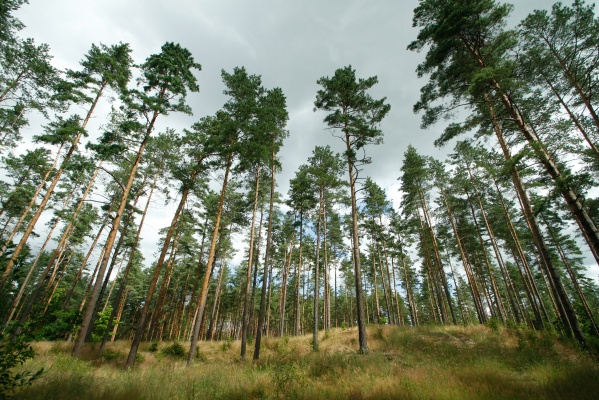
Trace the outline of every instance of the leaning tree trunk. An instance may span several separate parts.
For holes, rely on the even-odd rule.
[[[568,298],[558,272],[552,260],[539,226],[530,201],[516,167],[511,162],[511,177],[524,211],[525,218],[529,226],[536,246],[539,251],[542,262],[554,283],[554,296],[559,297],[564,308],[560,308],[560,318],[564,327],[571,326],[575,337],[585,347],[586,341],[571,303]],[[557,181],[562,181],[563,177],[552,159],[540,142],[536,134],[528,124],[526,124],[520,112],[509,96],[503,92],[499,84],[495,83],[501,97],[501,101],[504,107],[509,114],[519,130],[535,150],[536,155],[552,178]],[[599,237],[597,233],[597,229],[573,191],[566,185],[558,185],[558,186],[572,213],[580,227],[597,261],[599,262]],[[494,130],[508,164],[512,159],[510,151],[505,141],[504,136],[488,94],[484,95],[491,115]]]
[[[234,155],[232,151],[228,156],[218,208],[215,220],[210,249],[202,286],[200,294],[198,307],[192,331],[190,349],[187,359],[187,366],[190,366],[192,360],[195,356],[200,329],[201,322],[203,318],[208,295],[209,282],[213,267],[215,256],[216,245],[219,234],[219,230],[229,175]]]
[[[157,118],[160,113],[155,110],[149,124],[132,166],[126,185],[124,186],[119,205],[111,230],[108,236],[103,257],[98,272],[97,279],[90,297],[90,300],[87,306],[79,332],[72,351],[72,356],[80,358],[85,338],[85,334],[92,322],[93,314],[103,282],[103,280],[121,220],[126,207],[129,194],[134,182],[136,173],[149,140]],[[166,89],[163,89],[161,93],[160,98],[164,97]],[[129,358],[126,367],[132,366],[134,364],[129,365]]]
[[[22,211],[19,219],[13,228],[12,232],[4,242],[0,251],[0,255],[3,255],[14,237],[18,232],[21,225],[29,214],[30,211],[33,207],[37,198],[45,186],[47,180],[58,163],[62,147],[62,145],[58,150],[52,166],[47,170],[32,197],[27,205]],[[2,290],[3,286],[6,282],[4,276],[9,277],[8,276],[12,270],[12,266],[10,269],[6,269],[0,279],[0,290]]]
[[[0,289],[3,287],[9,274],[13,267],[15,262],[29,238],[39,218],[43,212],[53,193],[57,185],[64,170],[68,164],[78,145],[79,141],[85,130],[86,126],[89,121],[100,98],[104,89],[108,83],[105,79],[101,84],[96,96],[91,105],[78,133],[72,141],[71,145],[60,166],[54,175],[53,179],[35,213],[29,223],[19,243],[14,250],[12,256],[6,265],[5,270],[0,280]]]
[[[132,267],[139,242],[141,233],[153,194],[158,180],[159,174],[156,174],[149,192],[138,227],[135,238],[132,244],[127,264],[125,267],[115,301],[117,307],[113,307],[111,315],[108,321],[107,328],[103,336],[99,351],[101,357],[105,348],[109,333],[112,329],[114,319],[119,318],[118,314],[122,312],[121,302],[125,302],[122,298],[127,290],[127,282],[128,276]],[[113,334],[116,334],[116,328]]]

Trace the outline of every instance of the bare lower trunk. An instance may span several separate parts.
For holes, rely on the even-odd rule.
[[[208,294],[209,282],[213,267],[215,255],[216,246],[219,234],[219,230],[225,197],[229,174],[233,158],[233,153],[229,153],[223,181],[217,214],[215,220],[210,250],[199,299],[197,313],[195,317],[195,321],[193,326],[191,338],[190,349],[187,359],[187,365],[190,366],[192,360],[195,356],[199,334],[201,321],[202,321],[206,304]]]
[[[256,169],[255,188],[254,187],[255,192],[252,219],[250,231],[250,236],[249,251],[247,271],[246,284],[244,303],[242,320],[241,351],[241,359],[245,358],[247,346],[248,327],[249,323],[250,292],[252,272],[253,262],[254,241],[255,223],[259,197],[260,175],[260,166],[258,165]]]
[[[359,343],[359,353],[364,354],[369,353],[366,330],[366,324],[365,320],[362,287],[361,268],[358,229],[358,216],[356,192],[355,183],[356,185],[357,172],[352,161],[348,157],[348,165],[350,189],[352,218],[352,236],[353,240],[352,247],[352,254],[354,266],[357,315]],[[346,129],[345,136],[345,140],[348,156],[352,152],[349,132]]]
[[[158,111],[155,111],[149,125],[132,166],[126,185],[123,188],[117,212],[113,222],[111,230],[108,236],[103,257],[98,272],[98,277],[95,284],[86,309],[78,336],[72,351],[72,356],[80,358],[85,338],[85,334],[92,322],[93,314],[103,282],[103,280],[121,220],[126,207],[130,191],[134,181],[136,173],[140,163],[158,115]],[[129,358],[126,366],[132,367],[133,363],[129,364]],[[162,94],[164,96],[164,89]]]
[[[266,318],[266,328],[268,325],[268,317],[266,311],[267,304],[266,298],[267,292],[267,288],[270,289],[271,280],[269,278],[268,273],[270,266],[270,260],[273,216],[274,208],[275,186],[275,150],[273,146],[271,154],[271,181],[269,207],[269,214],[267,231],[266,246],[264,260],[262,286],[257,330],[254,349],[253,360],[259,360],[261,341],[263,330]]]

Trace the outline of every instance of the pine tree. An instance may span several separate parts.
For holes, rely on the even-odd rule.
[[[371,161],[365,157],[360,158],[358,152],[363,151],[365,146],[371,144],[380,144],[382,140],[382,133],[378,127],[382,120],[390,110],[390,106],[385,103],[386,98],[375,100],[366,92],[379,81],[376,76],[365,79],[356,79],[355,70],[350,66],[337,70],[332,78],[324,77],[316,82],[323,87],[318,91],[315,103],[315,109],[331,112],[324,118],[324,122],[331,128],[341,130],[343,134],[342,139],[346,147],[344,155],[347,163],[350,189],[352,217],[352,241],[353,249],[352,254],[354,266],[356,299],[359,333],[359,342],[360,352],[364,354],[369,352],[367,341],[363,300],[359,243],[356,186],[360,165]]]

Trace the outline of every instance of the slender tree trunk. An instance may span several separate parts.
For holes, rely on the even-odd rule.
[[[364,354],[370,353],[367,341],[366,326],[364,312],[364,302],[362,290],[362,281],[358,229],[358,215],[357,204],[356,187],[357,171],[349,155],[352,154],[351,142],[349,130],[345,129],[345,140],[347,155],[351,200],[352,222],[352,236],[353,240],[352,247],[352,254],[354,266],[357,313],[359,344],[359,353]]]
[[[251,279],[252,275],[254,243],[255,223],[259,198],[260,176],[260,165],[257,165],[256,169],[255,186],[254,190],[255,190],[254,202],[250,232],[249,254],[248,259],[247,274],[245,295],[242,320],[241,355],[241,359],[245,358],[247,346],[248,324],[249,326],[249,310]]]
[[[319,280],[320,246],[321,240],[321,222],[324,212],[323,213],[324,205],[324,188],[320,187],[320,197],[317,221],[317,229],[316,233],[317,237],[316,246],[315,264],[314,285],[314,315],[313,338],[312,342],[313,351],[317,352],[319,348],[318,338],[319,324],[319,308],[320,308],[319,291],[320,287]]]
[[[300,236],[298,254],[298,264],[296,270],[296,282],[295,305],[295,318],[294,335],[299,337],[301,328],[300,319],[301,315],[300,310],[300,304],[301,296],[300,292],[301,284],[301,278],[302,256],[303,232],[303,211],[304,210],[300,209]]]
[[[580,299],[586,314],[592,330],[594,335],[599,337],[599,328],[596,323],[592,311],[580,286],[577,278],[559,242],[549,224],[545,221],[546,228],[551,237],[560,257],[565,268]]]
[[[252,333],[255,333],[256,327],[254,314],[255,312],[255,295],[258,275],[259,265],[261,237],[262,231],[262,227],[264,212],[264,205],[261,201],[260,217],[258,225],[258,230],[257,239],[255,243],[255,250],[254,261],[252,267],[253,271],[253,277],[251,291],[251,295],[249,304],[248,325],[248,335],[250,328]]]
[[[51,238],[54,231],[60,221],[60,218],[55,218],[50,230],[42,246],[38,252],[23,281],[20,286],[18,291],[9,308],[8,314],[4,322],[5,328],[15,315],[15,311],[16,311],[24,293],[30,278],[36,267],[39,260]]]
[[[219,230],[221,217],[222,214],[229,174],[233,159],[233,153],[231,152],[228,156],[218,209],[215,220],[210,250],[199,300],[198,309],[193,328],[191,338],[190,349],[187,360],[187,364],[189,367],[194,356],[195,356],[201,321],[203,317],[207,299],[209,286],[209,282],[212,271],[215,255],[215,253]]]
[[[115,304],[120,304],[122,298],[127,291],[127,282],[128,276],[132,267],[139,242],[141,233],[149,207],[158,180],[159,174],[156,174],[152,183],[136,234],[134,241],[133,241],[129,256],[129,259],[125,268],[119,289],[115,300]],[[109,319],[108,325],[102,340],[99,351],[101,357],[106,346],[108,332],[111,330],[112,322],[117,316],[119,307],[114,307],[111,315]],[[117,326],[115,325],[114,333],[111,340],[113,340],[116,333]],[[122,308],[120,312],[122,313]]]
[[[214,334],[214,328],[217,318],[217,311],[220,300],[221,287],[223,274],[227,264],[223,264],[219,270],[217,281],[215,296],[208,331],[206,336],[206,340],[213,340]]]
[[[293,252],[294,242],[295,235],[293,234],[291,238],[291,242],[289,248],[289,256],[287,261],[283,263],[282,279],[281,288],[280,300],[279,337],[283,337],[285,330],[285,314],[286,308],[287,286],[289,274],[289,270],[291,269],[292,256]]]
[[[272,302],[273,286],[274,288],[273,281],[273,264],[271,261],[268,268],[268,288],[266,306],[266,310],[264,334],[267,336],[272,335],[270,324],[272,312]]]
[[[553,93],[567,113],[570,119],[574,124],[581,134],[591,150],[595,158],[599,158],[599,149],[595,143],[591,139],[586,129],[582,126],[581,122],[571,109],[567,104],[562,96],[558,92],[551,80],[544,76],[543,77],[545,82],[550,88]]]
[[[12,269],[16,260],[24,247],[39,218],[44,210],[57,185],[64,170],[69,162],[77,147],[80,139],[89,121],[107,83],[107,81],[103,81],[80,128],[77,134],[71,143],[71,145],[60,166],[54,175],[53,179],[35,213],[29,223],[19,243],[14,250],[12,256],[6,265],[5,270],[0,280],[0,290],[4,285],[9,274]]]
[[[472,201],[471,196],[467,189],[465,189],[467,199],[471,212],[476,231],[484,261],[487,268],[487,272],[491,283],[491,287],[495,301],[497,307],[498,315],[503,323],[506,319],[506,312],[500,294],[495,277],[493,273],[491,265],[488,256],[486,247],[481,233],[481,229],[478,222]]]
[[[84,204],[86,199],[90,192],[93,187],[96,178],[101,168],[102,162],[100,162],[97,167],[89,181],[87,186],[81,198],[78,203],[76,208],[69,222],[65,228],[63,233],[55,250],[50,261],[51,265],[53,263],[66,244],[70,238],[73,230],[75,226],[75,222]],[[101,231],[105,225],[103,223]],[[91,247],[95,247],[95,245]]]
[[[405,261],[405,257],[404,253],[402,249],[400,249],[400,256],[404,273],[404,276],[409,309],[410,313],[411,321],[413,327],[418,326],[417,305],[416,307],[415,299],[412,286],[410,281],[410,277],[408,273],[408,268]]]
[[[274,208],[275,186],[275,149],[273,145],[271,152],[271,167],[269,209],[269,214],[267,232],[266,244],[264,260],[262,285],[259,314],[258,319],[258,325],[255,342],[253,360],[257,360],[259,359],[263,327],[266,319],[266,328],[265,332],[268,333],[268,317],[265,315],[267,306],[266,301],[267,288],[270,288],[271,281],[268,276],[268,272],[270,267],[271,240],[272,236],[272,227]]]
[[[444,312],[442,295],[439,289],[437,280],[435,277],[432,264],[430,257],[430,249],[427,237],[427,230],[421,217],[419,211],[415,210],[420,226],[420,233],[424,259],[424,267],[427,277],[427,288],[428,290],[430,307],[435,323],[440,322],[445,325],[446,321],[446,313]]]
[[[161,329],[164,317],[163,312],[174,266],[178,248],[178,242],[180,231],[181,230],[177,229],[172,242],[172,246],[170,246],[170,253],[162,279],[162,282],[154,308],[152,312],[152,321],[148,324],[148,336],[158,340],[160,343],[162,340],[162,336],[157,334]],[[154,294],[156,285],[160,275],[158,274],[153,292]],[[150,298],[149,303],[154,296],[146,296]]]
[[[393,300],[390,294],[391,289],[389,283],[390,285],[390,279],[388,275],[386,277],[383,267],[383,261],[381,255],[380,247],[379,243],[375,241],[376,250],[377,250],[379,270],[381,275],[381,282],[382,282],[386,308],[387,314],[387,323],[391,324],[395,324],[395,315],[393,311]]]
[[[599,130],[599,117],[589,97],[585,92],[576,76],[576,73],[570,69],[568,60],[561,56],[555,47],[544,35],[542,38],[553,56],[558,62],[564,74],[576,92],[579,96],[580,100],[585,106],[598,130]]]
[[[116,310],[116,314],[114,317],[114,323],[112,323],[112,317],[110,321],[112,326],[115,326],[111,329],[110,337],[110,341],[114,343],[118,329],[119,323],[123,313],[128,293],[128,288],[125,288],[125,290],[117,304]],[[105,338],[103,338],[103,345],[100,350],[100,354],[103,354],[103,349],[105,345]],[[106,333],[110,331],[110,329],[107,327]]]
[[[567,184],[553,160],[548,153],[531,127],[527,124],[509,95],[505,94],[499,84],[495,84],[501,96],[500,100],[519,130],[535,150],[537,157],[551,177],[556,181],[564,182],[557,185],[588,242],[595,259],[599,262],[599,236],[594,223],[583,208],[581,203],[577,196]],[[555,296],[562,299],[563,309],[560,309],[560,318],[564,326],[572,326],[574,335],[581,344],[586,347],[586,341],[579,324],[571,303],[568,298],[560,278],[545,244],[536,218],[526,192],[515,167],[511,166],[512,178],[524,210],[525,216],[544,265],[549,275],[555,283]],[[499,125],[495,111],[487,94],[486,98],[491,115],[495,132],[507,162],[511,161],[511,155],[503,137],[503,133]]]
[[[328,249],[327,236],[327,221],[326,206],[327,204],[325,200],[325,205],[323,209],[323,265],[324,281],[323,304],[323,312],[324,330],[330,330],[331,326],[331,317],[330,294],[330,269]]]
[[[92,322],[93,314],[102,285],[102,281],[104,277],[110,256],[116,237],[121,220],[126,207],[130,191],[134,181],[137,170],[141,162],[142,157],[148,142],[155,123],[158,116],[158,111],[154,111],[153,116],[149,124],[132,166],[126,185],[124,186],[119,205],[111,230],[108,236],[103,257],[98,272],[98,277],[95,284],[88,304],[86,309],[78,336],[72,351],[72,356],[80,358],[85,338],[85,334]],[[131,368],[134,363],[136,350],[131,361],[131,351],[125,368]],[[164,88],[159,97],[163,98],[166,91]]]
[[[45,186],[47,181],[57,165],[61,154],[62,145],[58,150],[52,166],[46,171],[42,180],[38,186],[30,201],[24,209],[21,214],[11,233],[5,241],[0,251],[0,255],[3,255],[14,237],[18,232],[21,225],[29,214],[30,211],[33,207],[37,198]],[[8,264],[0,280],[0,289],[1,291],[6,280],[3,275],[8,276],[12,270],[12,265],[9,270]]]
[[[444,290],[452,320],[453,324],[457,324],[457,320],[455,314],[452,298],[449,289],[447,279],[443,266],[435,232],[434,232],[427,204],[425,200],[424,195],[421,188],[419,194],[421,200],[421,204],[423,208],[423,212],[426,223],[430,230],[431,238],[433,249],[438,266],[438,273]]]
[[[474,194],[479,205],[484,224],[496,258],[497,263],[503,279],[507,296],[514,316],[517,324],[521,322],[519,313],[514,296],[506,270],[501,253],[497,244],[495,235],[487,217],[487,213],[481,197],[480,192],[477,187],[469,163],[466,161],[466,166],[470,181],[474,189]]]
[[[78,271],[64,300],[62,309],[65,310],[75,290],[76,286],[80,280],[88,261],[96,247],[99,240],[103,231],[106,226],[108,218],[108,214],[102,221],[102,224],[95,237],[94,240],[82,262]],[[50,263],[48,269],[51,265]]]

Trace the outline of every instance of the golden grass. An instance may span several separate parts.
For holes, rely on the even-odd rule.
[[[456,327],[400,328],[389,326],[373,326],[368,329],[370,355],[357,355],[357,331],[336,329],[320,335],[320,351],[314,354],[311,349],[311,336],[276,338],[264,338],[260,360],[252,363],[253,346],[248,346],[247,360],[240,359],[240,342],[212,342],[199,344],[201,357],[188,369],[184,359],[163,355],[161,350],[171,343],[160,343],[157,353],[149,352],[150,343],[145,343],[139,348],[142,359],[131,372],[121,369],[129,349],[129,343],[121,341],[109,344],[108,359],[98,359],[96,349],[91,345],[86,348],[82,360],[70,358],[70,344],[61,342],[34,343],[38,356],[23,366],[25,370],[48,369],[42,378],[16,394],[19,399],[250,399],[257,398],[346,399],[595,399],[599,390],[599,368],[594,361],[571,345],[547,334],[501,328],[496,332],[484,326]]]

